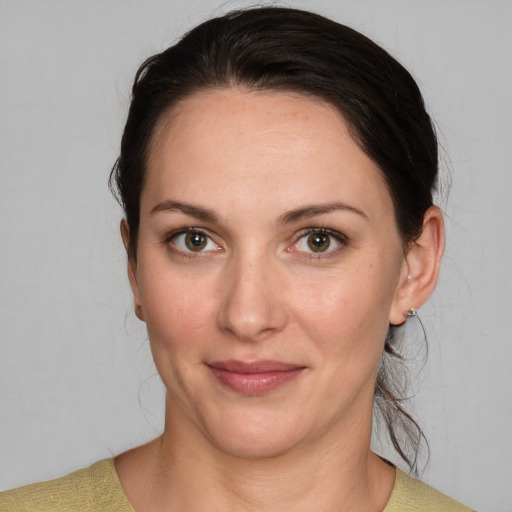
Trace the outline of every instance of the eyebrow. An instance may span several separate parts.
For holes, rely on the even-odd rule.
[[[316,205],[307,205],[287,212],[280,216],[278,220],[278,224],[285,224],[290,223],[339,210],[351,212],[356,214],[368,220],[368,216],[361,210],[355,207],[338,202]],[[218,217],[212,210],[188,203],[172,200],[166,200],[153,207],[150,212],[151,215],[161,212],[178,211],[194,217],[200,220],[210,222],[218,222]]]
[[[211,222],[215,222],[219,219],[212,210],[187,203],[171,200],[166,200],[158,204],[150,210],[150,215],[161,212],[179,211],[203,221]]]
[[[333,203],[314,205],[307,205],[290,211],[280,216],[279,221],[280,225],[314,217],[318,215],[329,213],[333,211],[346,211],[354,213],[362,217],[367,220],[369,220],[368,216],[361,210],[355,207],[339,202],[333,202]]]

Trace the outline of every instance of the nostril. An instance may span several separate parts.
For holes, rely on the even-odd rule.
[[[244,277],[235,274],[231,274],[230,285],[224,289],[224,299],[219,309],[218,318],[219,328],[229,333],[240,340],[250,341],[265,338],[273,332],[282,330],[286,322],[286,312],[283,306],[276,280],[272,280],[268,273],[256,273],[253,268],[252,274],[245,273]]]

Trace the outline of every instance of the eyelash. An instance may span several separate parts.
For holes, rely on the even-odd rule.
[[[326,251],[296,251],[305,253],[308,259],[314,259],[327,258],[336,255],[337,253],[350,245],[350,241],[347,236],[337,231],[328,228],[322,227],[321,228],[313,227],[301,231],[298,235],[293,247],[296,247],[301,240],[307,240],[308,237],[312,235],[323,235],[335,240],[340,246],[329,250],[331,241]]]
[[[211,249],[208,251],[195,251],[191,250],[189,251],[179,248],[176,244],[176,239],[182,235],[201,235],[207,239],[206,244],[213,243],[219,250],[219,244],[216,243],[208,232],[202,229],[186,227],[187,228],[181,228],[173,231],[166,236],[163,243],[168,246],[169,250],[182,256],[192,258],[211,251]]]
[[[349,246],[349,240],[347,236],[337,231],[323,227],[312,227],[300,231],[291,247],[288,248],[288,252],[305,254],[308,259],[314,259],[327,258],[336,254],[344,248]],[[199,235],[206,238],[206,244],[211,243],[215,244],[217,250],[221,248],[214,240],[209,232],[199,228],[185,227],[173,231],[166,236],[163,243],[168,246],[169,250],[182,256],[192,258],[212,251],[212,249],[205,251],[201,250],[197,251],[180,249],[176,244],[176,239],[182,235]],[[329,250],[331,243],[331,239],[325,251],[303,251],[295,249],[300,241],[305,240],[312,235],[319,235],[326,236],[336,241],[340,246]]]

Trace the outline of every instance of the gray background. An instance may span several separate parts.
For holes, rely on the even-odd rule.
[[[118,231],[121,212],[109,194],[105,181],[116,157],[133,74],[144,58],[164,48],[185,30],[210,15],[250,3],[212,0],[144,1],[140,0],[78,1],[0,0],[0,341],[0,489],[53,477],[112,455],[159,434],[162,425],[163,393],[151,361],[144,326],[134,318],[125,271],[125,259]],[[430,441],[432,459],[423,479],[481,511],[510,511],[512,471],[511,423],[512,243],[512,94],[512,2],[495,0],[295,0],[288,5],[314,10],[353,26],[378,41],[409,68],[417,78],[438,129],[443,148],[442,165],[444,175],[451,174],[453,184],[448,200],[440,202],[447,214],[448,245],[440,285],[429,305],[420,310],[429,338],[429,359],[414,406]]]

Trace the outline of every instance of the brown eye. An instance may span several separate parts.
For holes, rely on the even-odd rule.
[[[327,256],[336,254],[339,250],[349,245],[349,240],[345,235],[337,231],[326,228],[311,228],[311,229],[303,231],[291,250],[294,252],[309,254],[310,257],[315,254],[319,257]]]
[[[201,233],[194,232],[186,234],[184,242],[187,248],[191,251],[199,251],[203,250],[206,246],[208,241],[207,237]]]
[[[180,252],[189,253],[195,253],[210,252],[219,250],[220,248],[206,232],[194,229],[187,229],[172,235],[168,238],[168,242],[171,249],[176,249]]]
[[[307,238],[307,243],[309,248],[314,252],[324,252],[329,248],[330,244],[330,236],[326,234],[320,233],[311,233]]]

